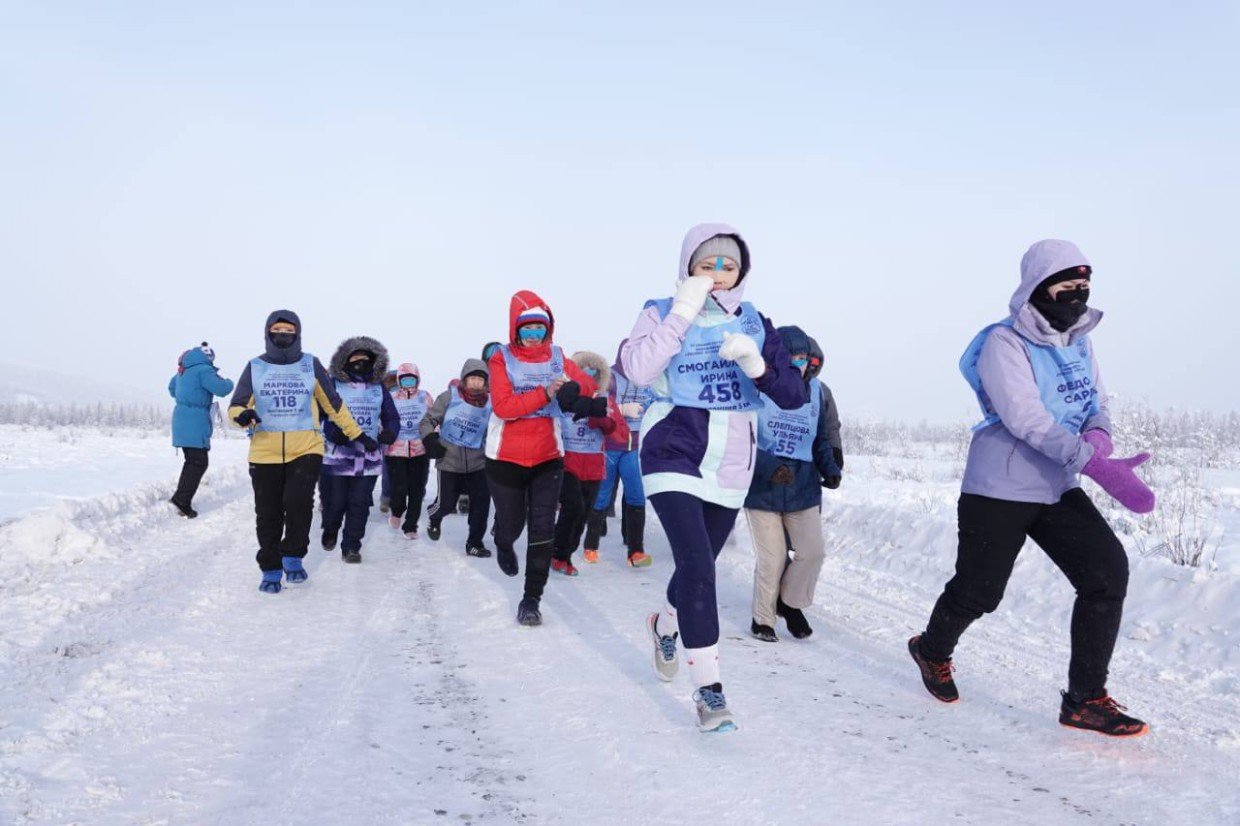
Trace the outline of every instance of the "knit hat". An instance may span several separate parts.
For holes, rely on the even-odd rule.
[[[540,323],[550,328],[550,315],[543,309],[539,307],[532,307],[523,311],[518,317],[515,325],[518,329],[527,324]]]
[[[1040,297],[1049,301],[1049,288],[1062,282],[1080,279],[1091,280],[1092,268],[1087,265],[1080,265],[1061,270],[1044,279],[1034,290],[1032,297]]]
[[[709,258],[722,257],[729,258],[739,266],[743,263],[739,244],[734,236],[728,235],[716,235],[706,240],[696,249],[691,257],[688,269],[691,273],[698,263]]]

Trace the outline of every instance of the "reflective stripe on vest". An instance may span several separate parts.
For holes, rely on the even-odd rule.
[[[1090,347],[1087,336],[1065,347],[1035,344],[1021,335],[1043,405],[1059,424],[1079,435],[1087,421],[1100,412]],[[972,428],[978,430],[1001,421],[985,393],[977,367],[981,352],[987,338],[995,328],[1002,326],[1014,328],[1014,321],[1009,318],[985,328],[975,336],[966,349],[959,362],[960,371],[976,395],[985,419]]]
[[[550,360],[545,362],[525,362],[517,359],[508,345],[501,345],[501,350],[514,395],[518,395],[542,388],[564,375],[564,353],[556,344],[551,347],[552,355]],[[519,418],[533,418],[558,416],[560,412],[558,402],[553,398],[551,403]]]
[[[261,422],[256,425],[255,431],[286,432],[316,430],[318,425],[313,409],[315,383],[314,358],[311,354],[304,354],[298,362],[286,365],[271,364],[261,359],[255,359],[250,362],[255,411]]]
[[[677,406],[713,410],[742,412],[755,410],[763,404],[753,380],[747,377],[736,362],[719,358],[725,332],[747,335],[754,339],[761,351],[765,341],[765,327],[760,316],[752,304],[744,301],[739,315],[732,316],[728,321],[710,326],[691,324],[679,351],[670,361],[665,371],[671,402]],[[657,308],[661,318],[666,318],[671,309],[672,299],[662,299],[646,303]]]
[[[820,383],[814,380],[810,401],[796,410],[782,410],[767,397],[763,396],[764,406],[758,415],[758,449],[777,457],[813,462],[812,446],[816,435],[822,400]]]

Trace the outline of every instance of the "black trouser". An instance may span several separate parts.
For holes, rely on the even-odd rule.
[[[323,480],[327,495],[327,504],[322,517],[323,534],[335,536],[340,533],[343,523],[343,534],[340,544],[341,552],[357,551],[361,549],[361,542],[364,537],[370,509],[373,504],[373,492],[379,477],[375,475],[365,476],[348,476],[326,475]]]
[[[583,481],[571,472],[565,471],[562,478],[559,500],[560,510],[555,526],[554,543],[554,559],[568,562],[580,543],[585,526],[587,515],[592,511],[602,480],[590,481]]]
[[[181,447],[184,461],[177,488],[172,498],[173,501],[187,508],[191,506],[202,478],[208,468],[209,458],[209,449],[205,448]]]
[[[496,509],[495,540],[500,551],[515,551],[514,544],[528,523],[524,597],[540,600],[549,574],[553,543],[556,510],[563,472],[563,459],[556,459],[531,467],[525,467],[512,463],[487,459],[488,486]]]
[[[389,476],[390,490],[389,502],[391,515],[404,518],[402,529],[408,531],[416,528],[421,515],[429,471],[430,456],[423,455],[414,457],[387,456],[385,462]]]
[[[1032,538],[1069,580],[1077,593],[1071,620],[1072,651],[1069,672],[1069,689],[1074,692],[1098,692],[1106,688],[1108,669],[1117,637],[1128,580],[1128,562],[1122,545],[1083,490],[1076,488],[1065,493],[1058,503],[1051,505],[1022,503],[962,493],[958,503],[959,539],[956,573],[935,605],[921,643],[924,655],[935,660],[949,659],[963,631],[982,614],[994,611],[1000,602],[1017,557],[1027,537]]]
[[[468,514],[469,533],[467,543],[468,547],[482,547],[486,525],[490,512],[490,497],[486,471],[481,470],[467,473],[437,471],[438,493],[437,500],[428,511],[428,519],[433,524],[437,524],[456,511],[457,501],[461,495],[467,496],[469,505]]]
[[[306,455],[287,463],[277,464],[250,464],[250,473],[255,497],[256,531],[259,547],[256,559],[262,571],[282,570],[282,556],[304,557],[307,551],[312,518],[315,486],[318,481],[322,459],[322,455]]]

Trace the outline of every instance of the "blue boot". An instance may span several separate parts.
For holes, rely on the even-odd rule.
[[[282,588],[281,584],[283,571],[264,571],[262,582],[260,583],[259,590],[264,593],[276,594],[280,592]]]
[[[285,556],[282,559],[284,573],[289,584],[303,583],[308,579],[308,575],[303,566],[302,559],[297,557]]]

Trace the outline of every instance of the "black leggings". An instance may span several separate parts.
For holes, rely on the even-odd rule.
[[[402,530],[407,531],[416,529],[421,515],[429,472],[429,456],[423,455],[414,457],[387,456],[385,462],[389,478],[390,492],[389,501],[391,514],[399,518],[403,516]]]
[[[202,478],[208,468],[209,458],[209,449],[186,447],[182,447],[184,462],[177,487],[171,501],[189,508],[198,489]]]
[[[563,474],[559,501],[560,511],[555,527],[554,558],[563,561],[570,561],[573,553],[577,550],[585,528],[587,516],[593,508],[601,482],[597,481],[582,481],[573,473],[566,471]]]
[[[1032,539],[1064,574],[1077,592],[1071,622],[1072,651],[1069,672],[1070,691],[1095,693],[1105,689],[1109,665],[1116,641],[1128,582],[1128,564],[1123,546],[1083,490],[1076,488],[1065,493],[1058,503],[1047,505],[995,499],[963,493],[958,502],[959,542],[955,576],[947,583],[932,612],[921,642],[924,655],[941,661],[951,657],[959,638],[974,620],[998,608],[1017,557],[1027,537]]]
[[[496,513],[495,528],[495,542],[500,551],[513,552],[515,543],[528,523],[524,597],[540,600],[549,574],[555,525],[556,507],[559,496],[563,471],[563,459],[556,459],[531,467],[487,459],[488,485]]]

